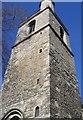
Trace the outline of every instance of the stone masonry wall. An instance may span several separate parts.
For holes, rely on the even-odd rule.
[[[70,46],[69,37],[69,36],[63,27],[60,23],[56,18],[52,12],[50,10],[49,13],[49,19],[50,17],[49,22],[52,27],[60,37],[60,26],[63,28],[65,36],[65,40],[67,41],[64,41],[68,48],[71,50]]]
[[[49,117],[50,115],[50,85],[49,60],[49,27],[46,28],[40,32],[32,36],[24,42],[13,48],[7,71],[6,70],[5,81],[3,86],[2,95],[2,101],[3,115],[9,111],[10,109],[17,108],[21,110],[24,113],[25,117],[35,117],[35,109],[38,105],[40,109],[40,117]],[[39,79],[39,84],[37,84],[37,79]],[[42,49],[42,51],[40,54],[40,49]],[[45,37],[42,37],[42,33],[43,35]]]
[[[2,92],[0,90],[0,120],[1,120],[2,116]]]
[[[16,42],[17,43],[21,42],[25,37],[27,39],[13,48],[11,56],[5,76],[5,78],[2,91],[2,110],[3,116],[10,110],[14,108],[20,109],[24,114],[25,118],[28,117],[32,117],[32,119],[35,115],[35,109],[38,105],[40,109],[40,117],[50,117],[61,118],[67,117],[68,118],[74,117],[78,118],[81,116],[80,113],[80,101],[79,96],[78,83],[76,79],[76,75],[73,56],[71,54],[68,50],[55,34],[52,28],[55,30],[59,37],[60,37],[60,28],[59,28],[61,25],[57,20],[52,14],[49,8],[48,8],[30,20],[24,25],[20,28],[19,29]],[[36,20],[36,24],[34,33],[36,34],[30,35],[28,33],[28,23],[34,19]],[[66,33],[67,42],[68,41],[69,37]],[[70,50],[70,47],[69,42],[67,45]],[[35,33],[37,30],[41,30],[39,32]],[[49,26],[45,25],[50,24]],[[37,84],[37,80],[39,81]],[[46,26],[45,28],[42,27]]]
[[[33,18],[27,21],[27,23],[26,23],[21,27],[19,29],[17,35],[17,39],[16,43],[18,43],[24,39],[25,38],[29,36],[30,34],[29,33],[29,29],[28,25],[31,21],[36,20],[35,29],[35,31],[33,33],[39,30],[43,27],[49,23],[49,9],[46,9],[46,10],[39,14]]]
[[[54,32],[50,29],[50,68],[51,72],[50,87],[50,92],[51,98],[50,96],[51,104],[51,117],[60,118],[81,118],[81,115],[80,96],[78,88],[78,83],[76,79],[76,74],[75,69],[73,56],[71,55],[64,45],[57,37]]]

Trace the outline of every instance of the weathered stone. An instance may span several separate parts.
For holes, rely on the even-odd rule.
[[[70,47],[68,31],[59,19],[53,12],[53,11],[48,7],[43,10],[36,13],[26,20],[28,21],[22,24],[18,30],[17,39],[14,47],[13,47],[11,56],[5,76],[5,78],[2,90],[2,116],[4,116],[8,111],[16,108],[17,109],[21,110],[23,113],[25,118],[34,118],[35,116],[35,109],[38,105],[39,107],[39,117],[42,118],[53,118],[52,120],[55,118],[76,118],[81,119],[81,114],[80,97],[78,87],[78,82],[77,82],[73,55]],[[35,30],[30,34],[29,35],[29,30],[28,25],[32,20],[36,20]],[[60,26],[64,29],[65,39],[61,39],[60,32]]]

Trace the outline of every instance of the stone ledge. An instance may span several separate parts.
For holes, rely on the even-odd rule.
[[[34,32],[27,37],[23,40],[13,46],[12,48],[16,47],[18,45],[28,39],[32,36],[36,34],[42,30],[49,26],[51,29],[59,39],[63,44],[72,56],[74,57],[73,53],[71,51],[64,42],[59,36],[55,30],[54,30],[50,24],[45,25],[43,28],[42,28],[38,30],[35,32]]]

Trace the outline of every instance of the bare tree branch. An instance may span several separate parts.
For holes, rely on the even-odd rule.
[[[16,30],[18,27],[21,21],[24,20],[27,13],[27,11],[19,7],[21,6],[17,5],[16,5],[12,3],[11,4],[7,3],[3,3],[2,8],[2,43],[0,43],[0,50],[2,45],[2,53],[0,53],[0,56],[2,56],[2,64],[3,62],[2,66],[3,78],[4,76],[4,75],[7,65],[10,55],[11,47],[9,43],[13,42],[11,41],[15,41],[14,39],[16,38],[12,36],[15,34]]]

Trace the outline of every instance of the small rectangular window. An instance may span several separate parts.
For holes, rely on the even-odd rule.
[[[39,84],[39,79],[37,79],[37,84]]]
[[[29,34],[33,32],[35,29],[35,20],[34,20],[30,22],[29,25]]]
[[[60,25],[60,35],[61,39],[63,39],[64,33],[64,31],[62,27]]]
[[[40,48],[39,53],[42,53],[42,49],[41,50]]]

